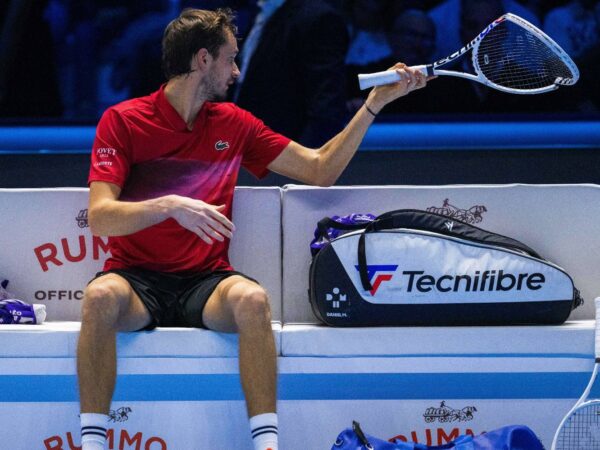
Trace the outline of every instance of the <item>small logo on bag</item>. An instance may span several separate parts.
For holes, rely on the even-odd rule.
[[[449,203],[449,199],[447,198],[443,201],[443,205],[439,207],[432,206],[427,208],[426,211],[442,215],[471,224],[482,222],[483,218],[483,213],[487,212],[487,208],[483,205],[475,205],[468,209],[463,209]]]
[[[336,287],[332,289],[332,293],[327,293],[326,296],[326,301],[331,303],[332,308],[337,309],[339,309],[341,305],[344,305],[347,300],[347,295],[343,294],[340,294],[340,289]]]
[[[473,420],[475,414],[472,414],[478,410],[475,406],[468,406],[461,409],[456,409],[446,405],[444,400],[442,401],[439,407],[428,407],[423,415],[425,422],[430,423],[436,421],[443,423],[459,421],[462,422]]]

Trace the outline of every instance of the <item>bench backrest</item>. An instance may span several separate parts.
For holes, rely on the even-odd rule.
[[[88,190],[84,188],[59,188],[55,189],[0,189],[0,228],[2,235],[0,250],[0,280],[9,279],[8,290],[24,301],[46,305],[49,320],[79,320],[81,301],[85,285],[102,266],[107,254],[106,238],[95,237],[90,234],[87,220]],[[281,320],[281,236],[280,211],[281,192],[280,188],[259,188],[242,187],[236,188],[233,211],[233,220],[237,228],[230,249],[231,261],[235,268],[260,281],[270,294],[273,320]]]
[[[311,259],[309,245],[317,222],[325,216],[359,213],[372,213],[377,215],[390,210],[408,208],[432,211],[465,219],[479,227],[517,239],[530,246],[544,257],[564,268],[571,276],[586,301],[584,305],[573,312],[570,319],[590,319],[594,317],[593,299],[600,294],[600,186],[592,185],[483,185],[419,187],[403,186],[318,188],[302,186],[286,186],[283,193],[282,216],[283,238],[283,323],[313,323],[317,321],[311,311],[307,294],[309,268]]]

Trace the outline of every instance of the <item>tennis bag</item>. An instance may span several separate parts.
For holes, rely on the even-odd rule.
[[[318,223],[319,242],[325,240],[333,228],[346,231],[315,252],[310,268],[309,297],[313,312],[320,321],[332,326],[347,327],[351,326],[460,325],[560,324],[566,320],[572,310],[584,303],[571,277],[560,267],[544,259],[535,251],[517,240],[487,231],[447,216],[418,210],[398,210],[379,215],[375,220],[350,223],[325,218]]]
[[[437,446],[429,446],[421,444],[398,441],[391,442],[382,440],[364,433],[357,422],[353,421],[352,428],[348,428],[339,434],[331,450],[440,450],[444,449],[465,450],[544,450],[542,443],[531,429],[522,425],[515,425],[507,426],[476,436],[464,435],[460,436],[448,444]]]

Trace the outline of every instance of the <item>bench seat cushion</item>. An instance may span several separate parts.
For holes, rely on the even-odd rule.
[[[117,351],[120,358],[174,357],[185,358],[212,357],[238,357],[238,334],[219,333],[209,330],[185,328],[158,328],[152,331],[125,333],[118,333],[118,347]],[[61,322],[47,322],[41,325],[0,325],[0,357],[5,358],[15,357],[44,358],[66,358],[75,357],[80,326],[80,322],[65,321]],[[278,354],[280,350],[280,339],[281,325],[277,321],[272,324]]]

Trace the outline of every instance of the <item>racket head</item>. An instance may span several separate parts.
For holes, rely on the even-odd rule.
[[[564,422],[557,432],[552,449],[557,450],[585,450],[600,449],[600,400],[592,400],[583,403],[574,409]]]
[[[519,94],[537,94],[552,91],[563,85],[573,85],[579,80],[579,71],[575,63],[559,45],[542,31],[527,21],[511,13],[507,13],[496,20],[473,41],[472,61],[473,67],[481,82],[491,87],[505,92]]]
[[[595,302],[595,362],[591,378],[581,397],[562,420],[555,433],[550,450],[577,450],[600,449],[600,399],[587,400],[595,384],[600,364],[600,297],[596,297]]]

